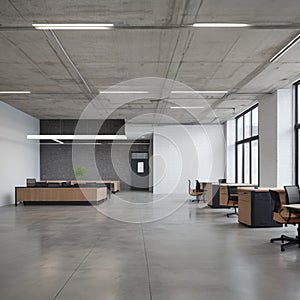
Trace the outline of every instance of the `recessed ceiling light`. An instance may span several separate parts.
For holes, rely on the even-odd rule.
[[[173,109],[201,109],[205,107],[202,106],[173,106],[169,108]]]
[[[225,94],[229,92],[227,91],[219,91],[221,90],[215,91],[196,91],[190,90],[192,91],[171,91],[172,94],[190,94],[194,93],[203,94]]]
[[[80,24],[32,24],[33,27],[40,30],[99,30],[112,29],[114,26],[114,24],[104,24],[106,23],[98,24],[92,24],[94,23],[88,24],[82,24],[78,23]]]
[[[0,94],[29,94],[32,92],[28,91],[0,91]]]
[[[195,27],[204,28],[239,28],[248,27],[252,26],[252,25],[244,23],[195,23],[191,26]]]
[[[270,60],[271,63],[276,61],[277,60],[289,50],[299,42],[300,38],[300,34],[299,33],[296,37],[285,46],[273,56]]]
[[[150,93],[147,91],[101,91],[98,93],[103,94],[141,94]]]

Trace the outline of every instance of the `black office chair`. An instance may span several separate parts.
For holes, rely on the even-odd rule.
[[[220,179],[218,179],[218,183],[221,184],[222,183],[226,183],[226,179],[224,178]]]
[[[228,198],[227,205],[228,206],[231,208],[234,208],[234,212],[230,213],[227,214],[227,218],[228,217],[232,215],[238,215],[237,209],[238,199],[238,193],[237,186],[233,186],[227,185]]]
[[[281,203],[280,196],[278,192],[273,190],[269,190],[270,195],[272,200],[273,200],[273,214],[275,221],[281,224],[285,224],[287,227],[287,221],[281,213],[283,213],[283,209],[281,205]],[[281,251],[282,251],[286,250],[283,248],[288,247],[289,243],[295,241],[293,240],[295,239],[285,235],[281,235],[280,237],[276,238],[272,238],[270,239],[270,243],[272,243],[275,241],[281,241],[282,245],[281,246]],[[286,241],[288,243],[284,244],[282,244]],[[282,222],[281,220],[280,218],[282,218]]]
[[[299,204],[300,202],[299,190],[299,186],[297,185],[293,185],[289,186],[284,186],[285,191],[286,195],[286,204]]]
[[[298,224],[298,237],[294,238],[289,236],[283,235],[277,238],[273,238],[269,241],[272,243],[275,241],[279,241],[282,243],[281,248],[282,253],[287,248],[294,245],[298,245],[300,248],[299,238],[300,234],[299,229],[300,215],[294,214],[289,209],[288,211],[281,205],[285,204],[281,202],[280,196],[278,192],[273,190],[269,190],[269,192],[274,204],[273,209],[273,219],[278,223],[283,224],[286,226],[289,224],[294,224],[292,225]],[[299,190],[297,186],[285,186],[286,196],[286,204],[293,204],[287,201],[292,201],[293,203],[297,203],[297,196],[299,202]]]
[[[192,196],[196,197],[196,200],[199,204],[200,199],[200,195],[201,197],[204,193],[204,190],[198,188],[198,190],[196,189],[192,189],[191,186],[191,182],[192,181],[188,180],[188,192],[190,196]],[[196,201],[194,200],[190,200],[193,202]],[[197,184],[196,183],[196,187],[197,189]]]

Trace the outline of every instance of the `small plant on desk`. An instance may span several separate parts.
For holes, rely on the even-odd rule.
[[[73,175],[75,178],[76,179],[84,177],[84,176],[87,172],[87,170],[83,167],[77,166],[79,167],[75,167],[74,170]]]

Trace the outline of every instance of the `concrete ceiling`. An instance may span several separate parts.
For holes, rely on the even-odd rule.
[[[151,77],[167,78],[178,81],[196,90],[229,90],[228,94],[202,95],[201,99],[204,110],[187,111],[170,109],[172,103],[185,106],[199,105],[199,99],[189,95],[182,95],[177,98],[171,95],[158,100],[152,99],[135,99],[131,104],[121,98],[118,104],[108,98],[102,101],[102,108],[113,118],[124,118],[130,123],[141,123],[158,124],[170,122],[170,117],[181,123],[218,123],[231,118],[256,102],[264,94],[273,92],[277,89],[287,87],[300,76],[300,43],[295,46],[275,63],[269,64],[269,59],[300,32],[300,11],[299,0],[228,0],[224,1],[216,0],[125,0],[56,0],[50,1],[28,0],[0,0],[0,90],[29,90],[33,93],[29,95],[0,95],[0,100],[9,104],[37,118],[78,118],[89,103],[98,93],[122,82],[136,78]],[[114,23],[116,28],[112,30],[85,31],[41,31],[33,29],[31,23],[94,23]],[[187,27],[195,22],[234,22],[249,23],[256,26],[247,28],[206,29]]]

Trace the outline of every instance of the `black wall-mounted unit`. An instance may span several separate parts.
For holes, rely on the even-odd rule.
[[[125,134],[125,119],[110,119],[106,120],[86,119],[82,120],[70,119],[41,119],[40,122],[40,134],[49,135],[71,135],[75,134],[75,129],[77,134],[85,135],[114,135],[116,134],[121,135]],[[77,125],[77,131],[76,129]]]

